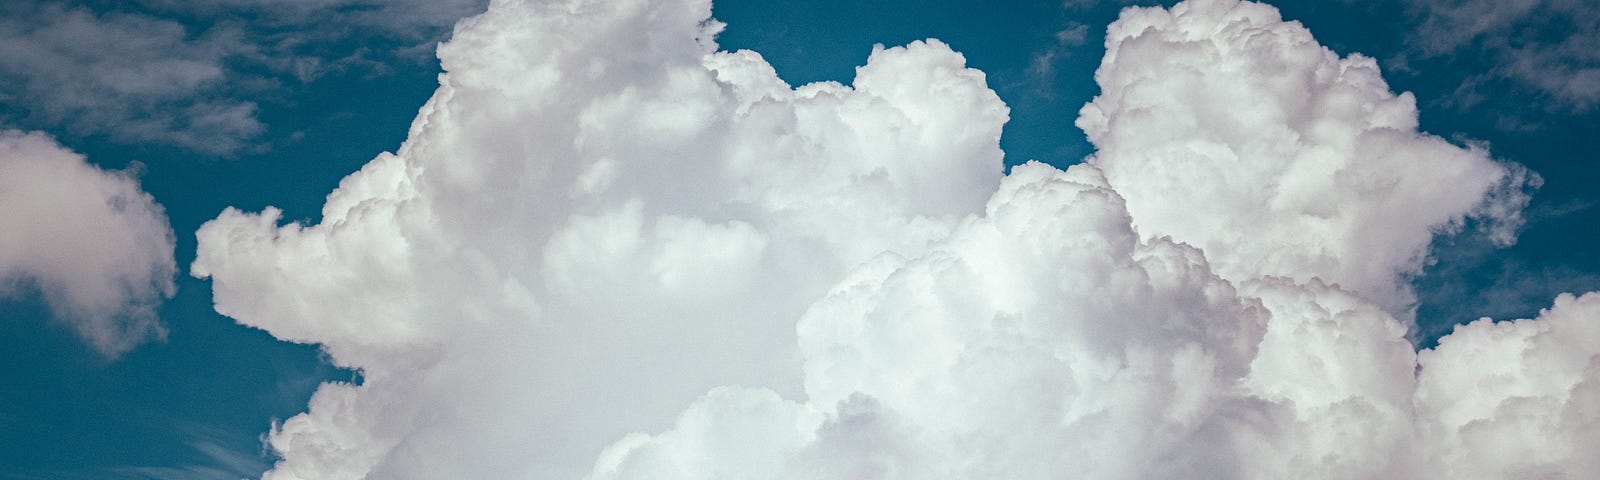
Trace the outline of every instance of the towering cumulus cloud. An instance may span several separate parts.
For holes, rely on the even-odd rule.
[[[1009,111],[961,56],[936,41],[875,51],[851,87],[822,83],[791,90],[755,52],[716,52],[707,2],[497,2],[488,13],[465,22],[439,53],[447,73],[397,154],[380,156],[330,194],[319,226],[279,225],[279,214],[229,211],[202,228],[194,274],[213,277],[218,311],[284,339],[323,344],[336,362],[363,371],[363,385],[328,384],[317,393],[307,414],[286,421],[271,434],[272,447],[284,456],[273,478],[580,478],[603,447],[633,430],[665,428],[681,409],[712,387],[730,384],[768,387],[792,396],[802,392],[794,322],[850,268],[885,251],[915,256],[965,216],[980,211],[1002,172],[998,138]]]
[[[1066,171],[1030,162],[1002,177],[998,138],[1008,110],[961,56],[935,40],[875,51],[850,86],[824,82],[791,89],[755,52],[719,52],[705,1],[495,2],[486,14],[463,22],[439,54],[447,72],[398,153],[380,155],[330,194],[319,225],[281,224],[280,213],[228,211],[202,228],[194,275],[213,278],[218,311],[287,340],[321,344],[340,365],[362,370],[361,384],[325,383],[302,414],[274,426],[268,442],[281,459],[267,478],[814,479],[1131,478],[1370,478],[1593,475],[1594,462],[1583,452],[1600,414],[1597,297],[1563,297],[1539,319],[1468,325],[1419,356],[1405,339],[1413,298],[1404,280],[1417,272],[1432,234],[1477,219],[1509,243],[1529,173],[1420,132],[1411,96],[1391,94],[1370,58],[1339,58],[1267,5],[1216,0],[1128,11],[1109,30],[1099,96],[1078,119],[1100,152]]]
[[[1415,297],[1399,275],[1419,273],[1432,232],[1457,226],[1468,213],[1495,225],[1494,240],[1509,244],[1527,197],[1519,194],[1527,173],[1492,162],[1484,150],[1460,148],[1419,131],[1414,96],[1390,93],[1373,59],[1356,54],[1343,58],[1317,44],[1308,31],[1295,22],[1281,22],[1274,8],[1225,2],[1196,2],[1165,9],[1131,9],[1108,29],[1107,51],[1096,78],[1103,92],[1082,110],[1078,123],[1098,150],[1090,162],[1103,169],[1111,184],[1126,197],[1137,226],[1148,235],[1168,235],[1203,249],[1223,276],[1231,280],[1270,276],[1331,281],[1400,315],[1408,311]]]
[[[108,172],[86,163],[83,156],[67,150],[43,134],[0,130],[0,233],[0,294],[41,291],[57,320],[70,324],[92,347],[112,358],[150,339],[166,335],[154,312],[157,305],[175,291],[174,235],[163,210],[129,172]]]

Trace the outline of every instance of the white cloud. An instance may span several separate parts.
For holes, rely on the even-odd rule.
[[[798,326],[806,373],[806,403],[788,405],[769,393],[729,391],[708,395],[663,436],[627,438],[602,456],[593,478],[717,478],[818,478],[1119,478],[1153,476],[1236,477],[1244,460],[1231,438],[1249,431],[1265,405],[1236,393],[1263,333],[1267,312],[1209,272],[1199,251],[1164,239],[1142,242],[1131,228],[1120,198],[1091,166],[1079,166],[1063,172],[1036,163],[1015,168],[991,200],[984,216],[962,223],[948,238],[920,256],[885,255],[861,266],[809,310]],[[766,446],[749,446],[751,437],[738,434],[753,423],[793,429]],[[742,438],[740,449],[719,448],[723,438]]]
[[[823,83],[790,89],[755,52],[716,52],[709,3],[637,1],[499,4],[463,24],[439,53],[447,73],[397,153],[380,155],[329,195],[320,225],[281,224],[280,213],[227,211],[201,228],[194,275],[212,278],[218,311],[287,340],[321,344],[340,365],[362,370],[363,384],[323,384],[304,413],[275,425],[267,441],[282,458],[267,478],[922,478],[1410,478],[1451,470],[1445,463],[1483,448],[1464,427],[1502,407],[1457,410],[1449,402],[1466,401],[1478,369],[1454,359],[1459,342],[1505,347],[1508,334],[1446,343],[1419,358],[1406,339],[1412,297],[1403,279],[1417,270],[1432,234],[1476,217],[1501,226],[1494,238],[1509,243],[1526,200],[1524,170],[1417,131],[1413,100],[1390,92],[1369,58],[1336,56],[1268,6],[1220,0],[1129,11],[1110,29],[1109,54],[1097,77],[1104,91],[1078,121],[1101,151],[1088,163],[1064,171],[1028,163],[1001,179],[998,138],[1008,110],[961,57],[937,40],[875,50],[851,86]],[[1535,390],[1587,417],[1588,397],[1559,397],[1600,334],[1574,327],[1554,381],[1483,398],[1485,403]],[[1511,430],[1562,421],[1531,407],[1506,420]],[[1540,467],[1574,475],[1588,467],[1568,456]],[[1485,455],[1483,472],[1510,465]],[[1558,323],[1553,313],[1524,329]]]
[[[1423,371],[1418,380],[1417,404],[1419,409],[1433,414],[1424,425],[1424,438],[1437,448],[1433,453],[1449,478],[1589,478],[1600,475],[1600,462],[1589,447],[1600,443],[1600,294],[1592,293],[1577,297],[1564,293],[1535,319],[1496,323],[1485,319],[1457,327],[1451,335],[1441,338],[1439,346],[1418,356]]]
[[[164,338],[165,332],[155,314],[155,308],[175,291],[174,237],[162,207],[140,188],[133,172],[102,171],[42,134],[0,130],[0,233],[0,294],[11,296],[36,290],[42,293],[58,320],[71,325],[92,346],[110,358],[151,339]]]
[[[1419,273],[1432,233],[1460,225],[1464,215],[1478,215],[1500,224],[1496,239],[1509,244],[1528,198],[1521,190],[1527,174],[1520,167],[1497,164],[1481,148],[1461,148],[1417,130],[1417,112],[1412,94],[1391,94],[1373,59],[1358,55],[1342,58],[1318,44],[1298,22],[1281,22],[1275,9],[1264,5],[1196,1],[1167,9],[1128,9],[1108,31],[1107,54],[1095,76],[1103,92],[1082,110],[1078,123],[1098,150],[1090,162],[1104,169],[1111,184],[1126,196],[1137,225],[1148,235],[1167,235],[1202,248],[1224,278],[1236,281],[1262,276],[1283,276],[1302,281],[1318,278],[1358,293],[1397,314],[1406,313],[1415,301],[1403,275]]]
[[[448,73],[397,155],[381,155],[330,195],[320,226],[279,225],[277,213],[227,212],[201,229],[195,274],[214,277],[218,311],[286,339],[323,344],[339,364],[363,369],[363,386],[324,386],[307,414],[284,422],[271,439],[285,457],[273,477],[498,477],[514,471],[569,478],[582,475],[601,448],[632,430],[665,427],[682,408],[714,385],[768,386],[795,395],[802,389],[793,323],[849,267],[886,250],[914,253],[965,214],[979,211],[1002,170],[998,138],[1008,110],[961,57],[938,41],[875,51],[851,87],[824,83],[791,90],[755,52],[713,53],[708,4],[699,2],[614,2],[577,8],[543,4],[497,3],[492,13],[466,21],[440,54]],[[442,450],[461,461],[435,462]],[[499,381],[513,370],[526,381]]]

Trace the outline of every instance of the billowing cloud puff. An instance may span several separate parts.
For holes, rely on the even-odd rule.
[[[1111,185],[1128,198],[1128,207],[1144,234],[1169,236],[1203,249],[1221,274],[1232,281],[1261,276],[1285,276],[1301,281],[1318,278],[1358,293],[1398,314],[1413,308],[1414,296],[1401,276],[1419,273],[1433,232],[1458,226],[1468,214],[1495,223],[1494,240],[1510,243],[1528,197],[1522,193],[1526,170],[1495,163],[1481,148],[1464,149],[1419,131],[1414,96],[1390,93],[1373,59],[1356,54],[1343,58],[1318,44],[1301,24],[1282,21],[1274,8],[1255,3],[1193,2],[1171,8],[1130,8],[1108,30],[1106,54],[1095,77],[1103,92],[1082,109],[1078,122],[1098,151],[1089,161],[1103,169]]]
[[[162,207],[140,188],[134,172],[103,171],[43,134],[0,130],[0,233],[0,294],[14,295],[22,291],[40,291],[58,320],[69,324],[101,354],[112,358],[150,339],[166,335],[154,312],[157,305],[175,292],[174,236]]]
[[[1509,325],[1473,324],[1419,357],[1406,338],[1411,297],[1403,278],[1416,272],[1432,234],[1480,217],[1507,243],[1525,199],[1522,170],[1417,131],[1411,96],[1391,94],[1369,59],[1334,55],[1268,6],[1225,0],[1129,11],[1111,27],[1099,96],[1078,120],[1101,151],[1067,171],[1026,163],[1002,178],[998,138],[1008,110],[960,56],[936,40],[875,49],[850,86],[827,82],[791,88],[755,52],[717,52],[708,3],[695,1],[570,2],[500,2],[461,25],[439,54],[447,72],[398,153],[380,155],[330,194],[318,225],[282,224],[279,212],[226,212],[200,229],[195,275],[213,278],[218,311],[286,340],[322,344],[337,363],[363,371],[361,384],[325,383],[304,413],[275,425],[267,441],[281,459],[267,478],[882,478],[1406,478],[1455,471],[1459,457],[1486,463],[1463,471],[1579,474],[1589,467],[1569,448],[1538,456],[1480,455],[1503,430],[1527,435],[1556,425],[1574,442],[1588,434],[1587,359],[1600,352],[1582,300],[1563,300],[1544,318]],[[1475,368],[1460,344],[1498,351],[1506,360],[1490,369]]]
[[[1064,172],[1037,163],[1016,167],[989,203],[985,216],[962,223],[947,239],[917,258],[888,253],[862,265],[809,310],[798,326],[805,363],[807,403],[789,404],[761,391],[720,391],[704,398],[665,436],[626,438],[602,456],[591,479],[670,478],[1105,478],[1197,476],[1221,478],[1238,477],[1244,456],[1234,438],[1251,430],[1266,404],[1239,394],[1238,384],[1255,356],[1268,312],[1210,272],[1200,251],[1165,239],[1142,242],[1130,226],[1123,202],[1092,166],[1078,166]],[[718,448],[727,438],[752,443],[742,432],[755,429],[779,431],[772,445]]]
[[[1563,294],[1537,318],[1498,323],[1485,319],[1458,327],[1433,350],[1421,352],[1419,362],[1422,367],[1417,393],[1417,407],[1431,414],[1423,426],[1424,437],[1447,478],[1481,479],[1502,478],[1593,478],[1600,475],[1600,459],[1594,455],[1593,446],[1600,444],[1600,293],[1589,293],[1579,297]]]
[[[937,41],[875,51],[850,87],[830,82],[792,89],[754,52],[716,52],[707,2],[506,2],[463,24],[440,52],[446,75],[397,154],[380,156],[330,194],[319,226],[279,225],[279,212],[227,212],[201,229],[194,274],[213,277],[218,311],[284,339],[322,344],[339,364],[363,370],[363,385],[325,385],[306,414],[283,422],[270,441],[284,457],[273,478],[491,478],[514,472],[553,478],[580,477],[603,447],[633,430],[665,427],[680,410],[713,386],[732,384],[801,392],[795,321],[853,266],[886,251],[915,255],[964,216],[981,210],[1002,169],[998,138],[1009,111],[961,56]]]

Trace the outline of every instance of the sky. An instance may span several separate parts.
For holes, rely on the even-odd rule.
[[[1198,472],[1221,478],[1519,477],[1585,478],[1600,474],[1600,294],[1600,162],[1600,7],[1586,1],[1174,2],[777,2],[681,1],[146,1],[10,2],[0,8],[0,318],[0,478],[1057,478],[1146,478]]]

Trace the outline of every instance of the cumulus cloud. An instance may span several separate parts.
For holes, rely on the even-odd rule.
[[[1587,478],[1600,475],[1600,462],[1589,448],[1600,441],[1600,320],[1600,293],[1589,293],[1579,297],[1564,293],[1536,318],[1497,323],[1485,319],[1457,327],[1452,334],[1442,338],[1437,348],[1420,353],[1421,374],[1416,397],[1419,409],[1434,414],[1422,425],[1425,440],[1435,449],[1432,453],[1449,478]]]
[[[582,475],[603,446],[643,426],[665,427],[677,412],[708,389],[725,383],[769,387],[791,394],[801,392],[794,322],[846,269],[886,250],[915,253],[963,215],[979,211],[1002,170],[997,140],[1008,110],[960,56],[938,41],[876,50],[850,87],[830,82],[790,89],[755,52],[715,52],[708,2],[517,3],[509,2],[464,23],[439,53],[447,73],[397,154],[380,156],[330,194],[319,226],[279,225],[278,212],[227,212],[202,228],[194,274],[213,277],[218,311],[285,339],[323,344],[338,364],[363,370],[363,385],[325,385],[306,414],[286,421],[272,434],[272,447],[285,456],[272,477],[496,477],[515,472],[570,478]],[[526,381],[498,381],[511,368]],[[442,448],[460,462],[434,462]]]
[[[792,403],[760,390],[720,390],[700,400],[667,434],[626,438],[602,455],[591,478],[1104,478],[1155,476],[1236,477],[1243,457],[1230,439],[1249,427],[1263,404],[1233,393],[1256,353],[1267,313],[1258,302],[1241,301],[1233,287],[1210,272],[1200,251],[1165,239],[1141,241],[1131,227],[1122,201],[1092,166],[1078,166],[1063,172],[1038,163],[1016,167],[990,201],[984,215],[962,223],[942,242],[917,257],[885,254],[860,266],[807,312],[797,327],[805,361],[806,403]],[[724,448],[725,439],[750,439],[775,437],[771,445]],[[778,434],[740,435],[771,430]]]
[[[1168,235],[1203,249],[1224,277],[1236,281],[1263,276],[1283,276],[1302,281],[1318,278],[1358,293],[1398,314],[1408,311],[1415,299],[1403,276],[1419,272],[1433,233],[1458,227],[1468,214],[1498,225],[1492,236],[1501,243],[1510,243],[1528,199],[1523,191],[1528,175],[1522,168],[1496,163],[1482,148],[1462,148],[1418,130],[1414,96],[1390,92],[1373,59],[1357,54],[1343,58],[1318,44],[1299,23],[1280,21],[1274,8],[1198,1],[1171,9],[1130,9],[1108,30],[1106,55],[1095,77],[1103,92],[1082,109],[1078,122],[1098,151],[1089,161],[1105,170],[1109,183],[1126,196],[1136,223],[1149,235]]]
[[[9,297],[27,291],[40,291],[58,320],[71,325],[94,349],[111,358],[151,339],[164,338],[165,332],[154,312],[161,301],[175,293],[174,237],[162,207],[140,188],[134,171],[105,171],[86,163],[83,156],[65,149],[43,134],[0,130],[0,233],[0,293]]]
[[[362,383],[324,383],[304,413],[274,425],[266,441],[281,458],[266,478],[1171,478],[1401,478],[1503,471],[1581,475],[1589,465],[1569,448],[1540,456],[1482,455],[1502,430],[1526,435],[1557,424],[1581,441],[1595,404],[1582,391],[1598,334],[1585,327],[1590,297],[1562,300],[1542,318],[1509,324],[1475,323],[1420,357],[1407,340],[1413,298],[1405,279],[1417,273],[1432,235],[1476,219],[1501,243],[1512,242],[1531,173],[1418,131],[1413,97],[1390,92],[1370,58],[1336,56],[1265,4],[1200,0],[1165,9],[1130,9],[1109,29],[1099,97],[1079,114],[1098,154],[1066,171],[1031,162],[1002,176],[998,141],[1008,110],[957,52],[934,40],[875,50],[850,84],[785,85],[755,51],[717,52],[707,1],[564,2],[501,2],[462,24],[439,52],[446,73],[398,152],[380,155],[330,193],[319,224],[282,223],[280,211],[227,211],[201,228],[193,275],[212,278],[218,311],[285,340],[321,344],[337,364],[362,370]],[[1506,361],[1486,370],[1461,357],[1500,348]],[[1523,375],[1526,385],[1496,383],[1501,375]]]

